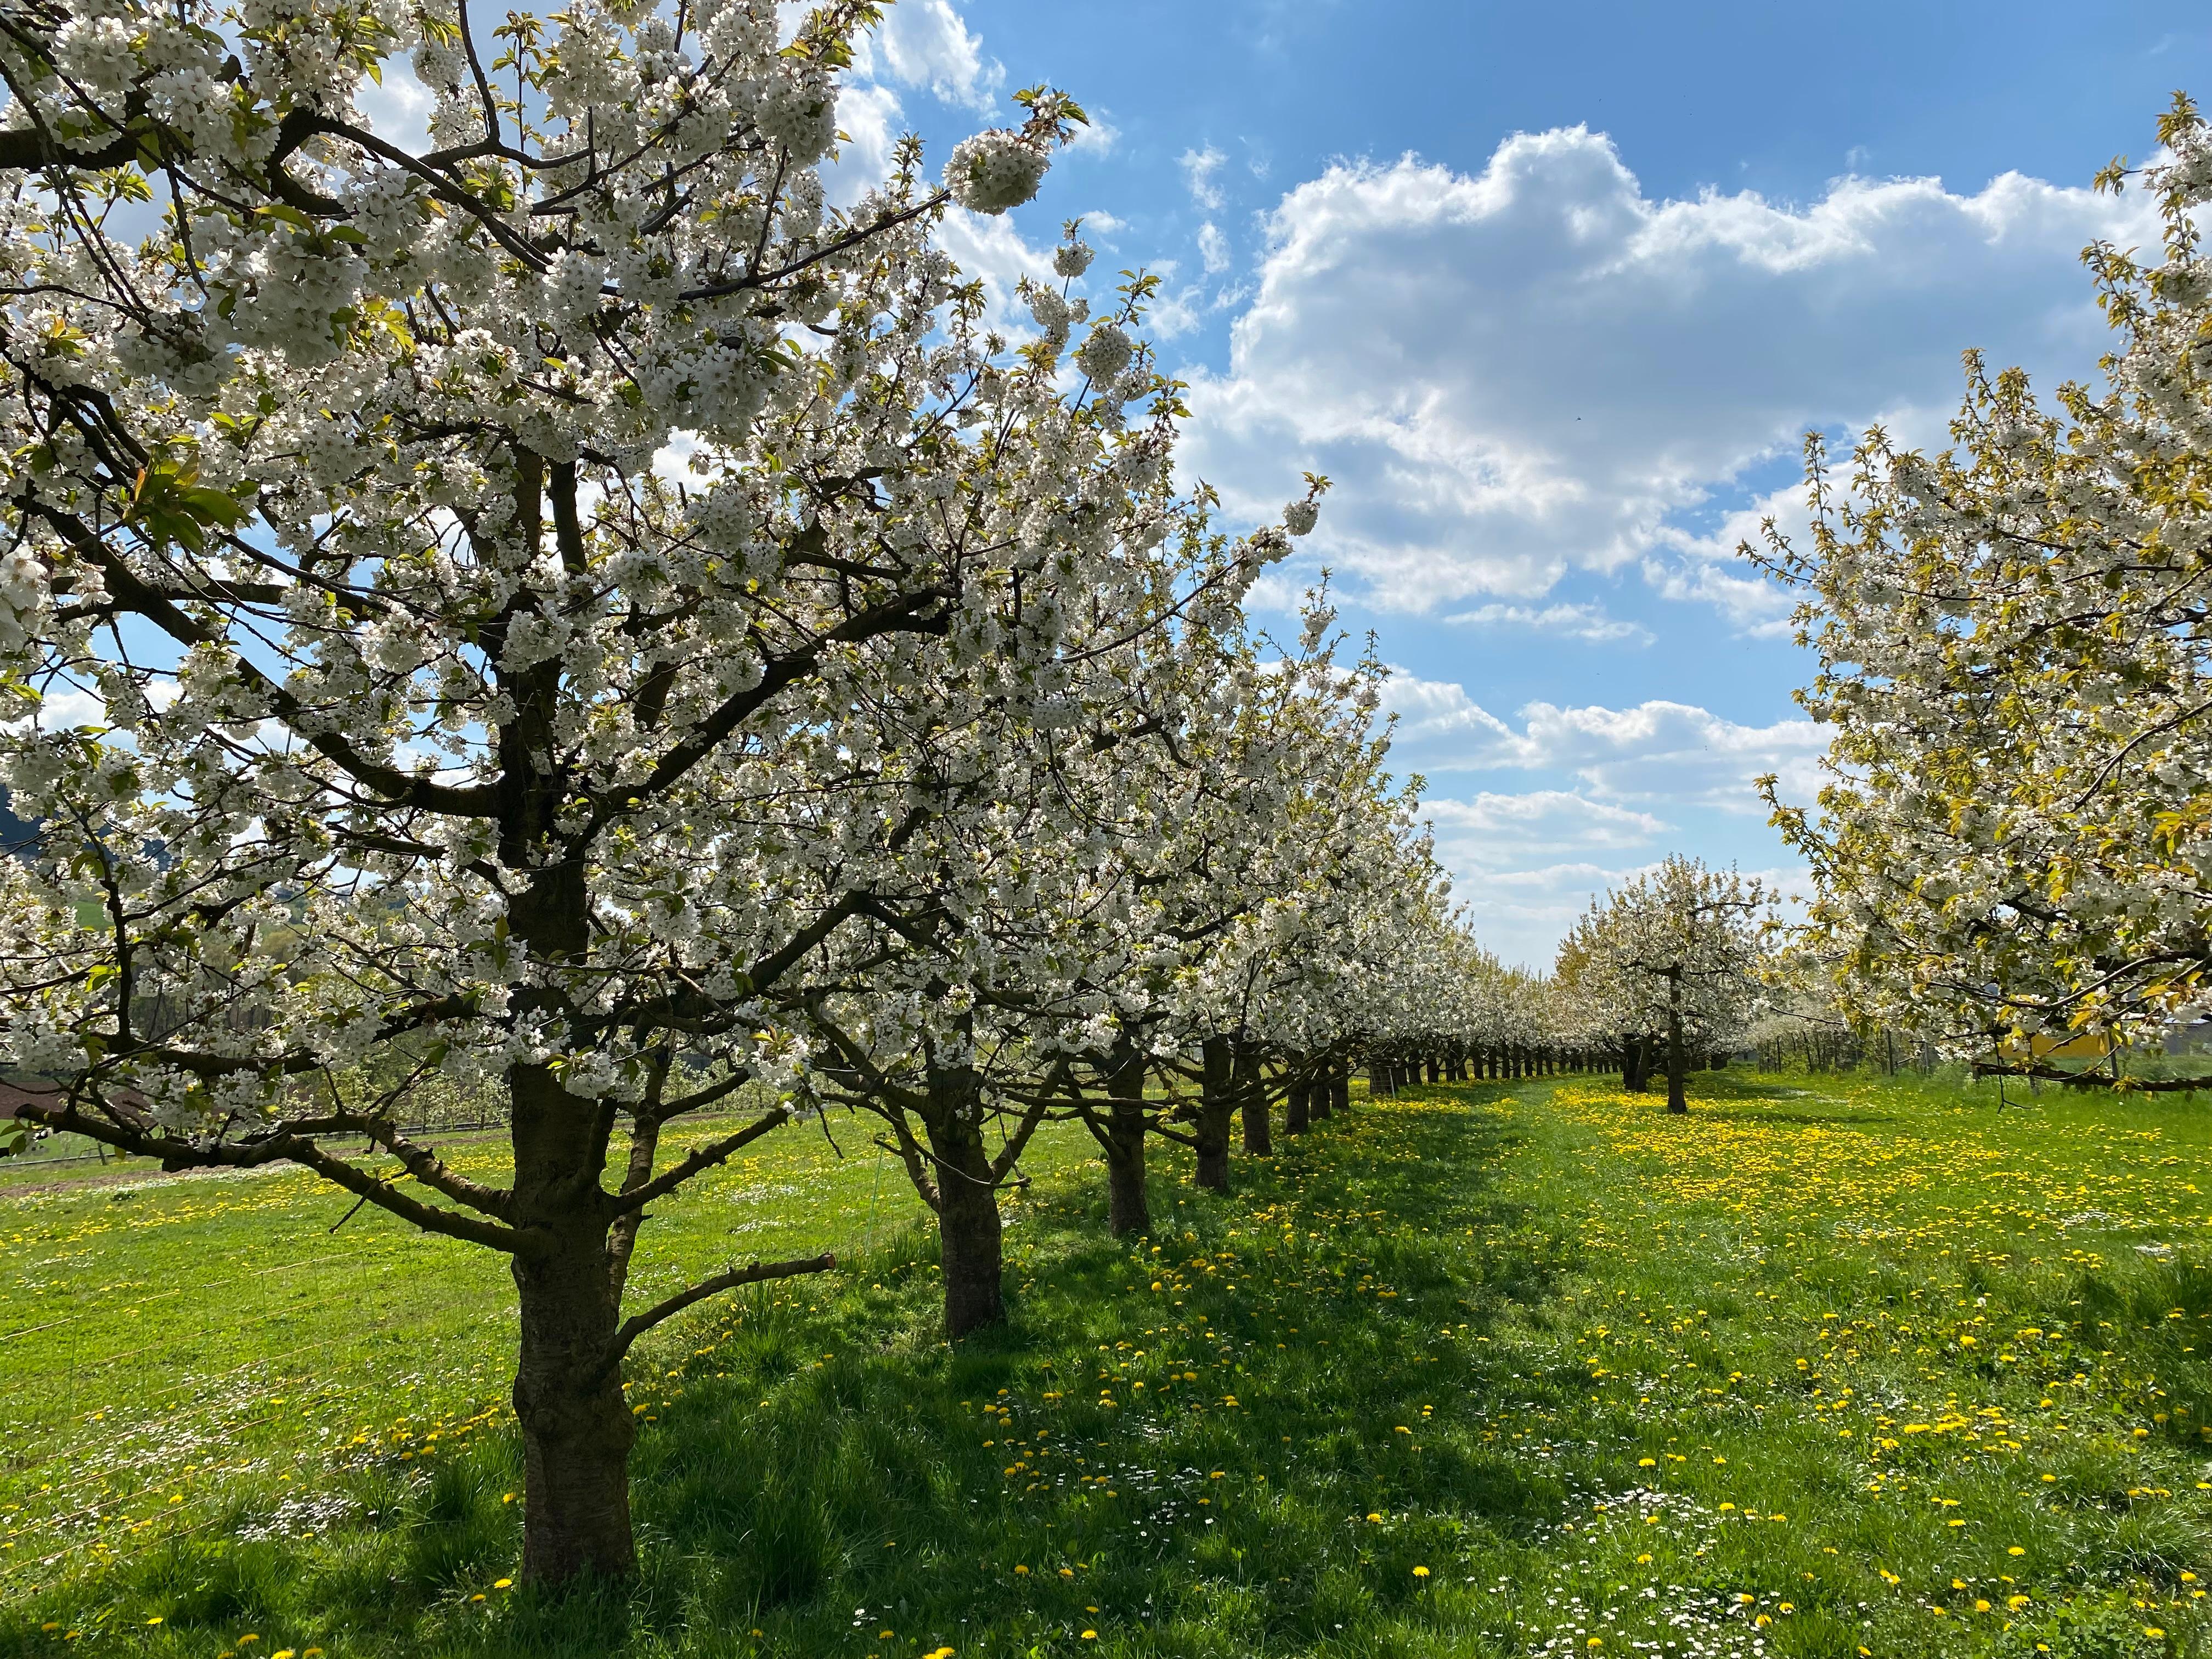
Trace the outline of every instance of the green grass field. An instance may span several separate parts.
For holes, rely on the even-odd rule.
[[[2212,1110],[2049,1094],[2000,1113],[1993,1088],[1703,1076],[1686,1122],[1592,1079],[1423,1090],[1370,1103],[1267,1160],[1242,1160],[1227,1200],[1155,1174],[1155,1237],[1121,1247],[1104,1238],[1103,1179],[1073,1135],[1048,1139],[1010,1212],[1011,1324],[951,1351],[936,1336],[932,1252],[910,1193],[858,1133],[790,1132],[647,1235],[656,1284],[731,1258],[838,1248],[846,1268],[701,1310],[633,1364],[636,1507],[647,1567],[635,1584],[544,1606],[515,1588],[517,1459],[502,1407],[512,1320],[499,1261],[361,1215],[331,1233],[347,1203],[299,1174],[59,1186],[62,1167],[0,1188],[0,1651],[346,1659],[350,1655],[919,1656],[1943,1655],[2124,1656],[2212,1653]],[[487,1137],[457,1155],[495,1173],[500,1146]]]

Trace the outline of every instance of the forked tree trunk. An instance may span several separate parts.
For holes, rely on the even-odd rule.
[[[1225,1036],[1209,1036],[1201,1044],[1202,1070],[1200,1098],[1194,1128],[1197,1182],[1200,1187],[1225,1192],[1229,1186],[1230,1129],[1237,1103],[1231,1045]]]
[[[1002,1320],[1002,1224],[998,1206],[996,1182],[982,1136],[982,1108],[978,1080],[973,1066],[932,1065],[927,1068],[927,1109],[924,1115],[937,1185],[946,1331],[954,1339]]]
[[[1626,1053],[1624,1085],[1629,1091],[1640,1093],[1648,1091],[1650,1044],[1645,1036],[1639,1035],[1631,1040]]]
[[[543,1066],[521,1066],[510,1073],[515,1225],[536,1243],[511,1259],[520,1310],[520,1355],[512,1397],[521,1433],[525,1466],[523,1577],[532,1583],[557,1583],[586,1573],[625,1577],[637,1567],[629,1504],[627,1462],[637,1431],[623,1396],[619,1366],[609,1362],[619,1322],[619,1297],[612,1282],[607,1215],[588,1197],[598,1194],[601,1158],[595,1129],[596,1103],[569,1094]]]
[[[1109,1078],[1109,1109],[1106,1150],[1109,1174],[1109,1231],[1115,1238],[1148,1232],[1150,1223],[1146,1183],[1146,1137],[1143,1101],[1146,1067],[1141,1056],[1118,1067]]]
[[[1273,1152],[1266,1077],[1256,1054],[1248,1050],[1239,1051],[1235,1065],[1242,1119],[1243,1150],[1249,1155],[1268,1155]]]

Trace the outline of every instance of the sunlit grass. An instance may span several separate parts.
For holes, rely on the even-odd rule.
[[[633,1371],[638,1513],[647,1566],[639,1584],[543,1607],[515,1588],[517,1465],[503,1406],[508,1293],[496,1261],[378,1224],[296,1175],[0,1202],[9,1279],[0,1358],[9,1426],[0,1504],[0,1646],[201,1655],[504,1653],[896,1656],[1611,1653],[2142,1656],[2191,1652],[2212,1518],[2212,1286],[2206,1236],[2212,1119],[2196,1107],[2043,1098],[2027,1111],[1920,1087],[1815,1082],[1809,1090],[1723,1073],[1686,1121],[1590,1079],[1410,1091],[1241,1168],[1228,1200],[1158,1177],[1152,1239],[1107,1242],[1102,1182],[1073,1136],[1040,1149],[1036,1184],[1011,1209],[1011,1325],[952,1352],[937,1337],[932,1255],[897,1172],[794,1136],[727,1176],[662,1239],[666,1277],[735,1255],[840,1247],[846,1270],[763,1291],[675,1328]]]

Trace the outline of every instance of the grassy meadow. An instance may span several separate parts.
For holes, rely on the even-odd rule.
[[[837,1248],[844,1267],[706,1306],[650,1338],[631,1365],[641,1578],[544,1605],[516,1586],[518,1459],[503,1407],[513,1317],[501,1262],[361,1212],[301,1174],[154,1179],[74,1164],[0,1184],[0,1654],[108,1653],[240,1659],[505,1654],[1048,1659],[1054,1656],[1976,1655],[2120,1659],[2212,1653],[2212,1114],[2195,1102],[2015,1097],[1902,1080],[1763,1077],[1700,1074],[1686,1121],[1592,1078],[1421,1089],[1355,1109],[1267,1159],[1238,1159],[1233,1197],[1200,1194],[1162,1158],[1152,1239],[1109,1242],[1103,1178],[1079,1131],[1043,1138],[1009,1207],[1010,1325],[950,1350],[936,1334],[933,1251],[909,1189],[856,1130],[787,1132],[647,1231],[646,1293],[723,1260]],[[487,1136],[453,1151],[469,1173],[497,1174],[501,1144]]]

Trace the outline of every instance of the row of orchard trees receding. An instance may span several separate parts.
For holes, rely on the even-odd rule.
[[[1085,289],[1091,254],[1072,226],[1014,346],[935,240],[948,211],[1000,212],[1027,200],[1084,113],[1056,92],[1024,94],[1024,125],[968,139],[933,177],[911,142],[878,185],[833,207],[817,167],[836,145],[837,77],[874,6],[829,4],[784,33],[773,0],[481,18],[441,0],[69,7],[30,0],[0,26],[0,64],[16,100],[0,140],[0,420],[5,421],[0,762],[36,842],[0,866],[7,1064],[58,1089],[27,1116],[182,1168],[295,1164],[416,1225],[507,1256],[521,1316],[514,1397],[527,1465],[525,1571],[539,1581],[632,1568],[622,1364],[640,1334],[710,1294],[828,1259],[738,1267],[643,1308],[626,1293],[646,1218],[747,1144],[824,1109],[868,1114],[937,1216],[953,1334],[1000,1314],[999,1194],[1040,1125],[1078,1118],[1104,1151],[1118,1231],[1143,1227],[1147,1149],[1187,1148],[1203,1183],[1225,1185],[1236,1122],[1260,1146],[1278,1100],[1294,1129],[1344,1104],[1352,1066],[1515,1065],[1559,1048],[1553,1021],[1457,924],[1411,799],[1382,773],[1374,663],[1342,664],[1322,597],[1288,642],[1248,629],[1242,596],[1314,520],[1322,482],[1255,534],[1228,535],[1172,465],[1180,398],[1136,334],[1153,279]],[[432,1079],[502,1098],[514,1161],[506,1185],[461,1172],[402,1128],[408,1091]],[[400,54],[434,97],[428,149],[395,144],[354,103],[364,76]]]

